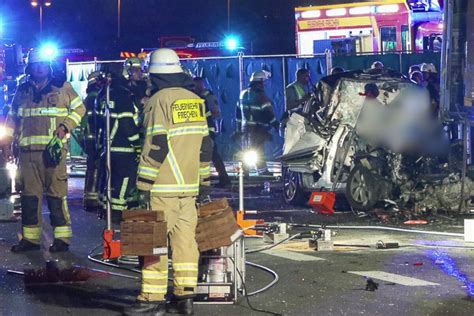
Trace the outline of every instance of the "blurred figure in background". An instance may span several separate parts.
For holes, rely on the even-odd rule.
[[[206,114],[207,121],[209,129],[209,134],[214,143],[213,148],[212,157],[212,161],[217,172],[219,177],[219,182],[218,186],[223,187],[227,186],[231,184],[231,182],[226,170],[225,165],[219,153],[216,141],[216,134],[217,132],[216,127],[217,121],[220,117],[221,113],[217,97],[215,96],[213,92],[206,88],[204,80],[202,77],[194,77],[195,89],[195,93],[205,100]]]

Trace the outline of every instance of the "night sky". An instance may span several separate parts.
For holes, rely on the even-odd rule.
[[[75,47],[93,50],[125,50],[136,51],[143,47],[157,47],[160,36],[193,36],[198,41],[219,41],[227,35],[227,0],[188,1],[180,0],[121,0],[122,4],[121,26],[122,34],[121,38],[117,40],[117,0],[52,0],[53,6],[44,9],[43,40],[47,38],[55,39],[62,47],[69,48]],[[303,5],[335,3],[342,2],[335,0],[231,0],[231,32],[240,36],[250,54],[295,53],[294,14],[294,7]],[[39,9],[31,6],[29,0],[0,0],[0,18],[3,22],[3,37],[12,39],[26,47],[36,46],[39,41]]]

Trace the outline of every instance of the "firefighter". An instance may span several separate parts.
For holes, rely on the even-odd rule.
[[[433,117],[438,117],[439,113],[440,97],[440,86],[438,77],[438,73],[435,65],[431,63],[424,63],[420,66],[423,77],[423,85],[425,86],[429,93],[431,101],[431,109]]]
[[[150,79],[155,92],[145,106],[144,128],[146,128],[146,137],[140,160],[137,184],[139,191],[139,200],[141,205],[150,205],[151,210],[164,210],[172,253],[174,295],[170,305],[165,308],[165,296],[168,286],[168,261],[163,257],[153,263],[145,264],[142,269],[142,281],[141,292],[135,304],[125,309],[124,313],[128,315],[139,313],[154,315],[163,315],[167,312],[172,313],[193,314],[193,298],[197,284],[198,262],[199,254],[195,238],[195,230],[197,223],[196,196],[199,192],[199,181],[208,182],[210,174],[210,161],[212,157],[212,141],[209,135],[205,114],[205,102],[192,91],[194,85],[190,77],[184,73],[177,55],[172,49],[162,48],[151,53],[149,67]]]
[[[143,63],[143,60],[137,57],[132,57],[127,59],[124,63],[123,70],[123,77],[128,80],[128,86],[134,100],[135,104],[138,108],[140,112],[148,99],[147,92],[147,86]]]
[[[279,123],[274,114],[272,102],[266,94],[264,88],[264,84],[268,77],[268,73],[264,71],[256,71],[251,75],[249,88],[242,91],[240,95],[240,100],[236,112],[237,132],[242,134],[243,139],[242,148],[256,150],[259,155],[264,158],[264,145],[266,141],[270,141],[272,137],[269,131],[273,126],[278,132]],[[268,174],[266,163],[264,159],[258,159],[257,168],[260,174]]]
[[[119,76],[113,75],[110,86],[110,116],[111,162],[110,170],[106,174],[110,172],[111,180],[111,198],[112,220],[114,224],[119,224],[122,219],[122,211],[128,209],[138,206],[136,190],[136,181],[139,156],[141,151],[140,134],[139,105],[135,94],[131,87],[131,77],[128,76],[129,80],[124,77],[125,71]],[[123,68],[130,72],[137,68],[141,73],[141,62],[137,64],[126,60]],[[102,89],[100,99],[102,103],[102,109],[106,107],[106,89]]]
[[[374,61],[371,65],[371,69],[375,69],[379,70],[384,69],[384,64],[380,61]]]
[[[331,68],[330,73],[330,75],[334,75],[342,73],[346,71],[343,67],[338,66],[334,66],[336,67]]]
[[[217,98],[210,90],[205,87],[204,79],[201,77],[194,77],[195,88],[195,93],[205,100],[206,112],[207,121],[209,129],[209,134],[214,143],[212,157],[212,161],[218,173],[219,177],[219,186],[222,187],[228,186],[231,182],[226,170],[225,165],[219,153],[216,141],[215,142],[216,134],[217,120],[220,118],[221,114]]]
[[[14,253],[40,249],[40,244],[42,216],[42,200],[45,193],[50,215],[50,219],[54,234],[54,242],[49,248],[50,252],[56,252],[67,251],[72,236],[71,221],[66,199],[67,191],[67,177],[65,161],[66,155],[66,134],[71,132],[79,124],[86,110],[80,98],[69,83],[55,79],[52,75],[51,60],[45,56],[38,49],[32,49],[28,54],[25,72],[28,76],[27,82],[20,85],[15,94],[7,121],[7,131],[10,143],[16,138],[20,147],[19,158],[19,169],[21,176],[22,238],[19,243],[11,248]]]
[[[309,87],[311,80],[310,73],[308,69],[303,68],[296,70],[296,80],[290,84],[286,88],[286,111],[288,112],[295,109],[310,98]]]
[[[84,101],[87,111],[87,115],[85,131],[84,146],[87,157],[87,167],[84,186],[84,209],[89,212],[96,211],[99,207],[98,181],[99,145],[97,141],[98,137],[98,124],[99,114],[96,109],[96,103],[99,92],[105,84],[105,77],[101,71],[93,71],[88,77],[87,95]]]

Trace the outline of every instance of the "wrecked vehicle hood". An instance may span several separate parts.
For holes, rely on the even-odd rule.
[[[308,152],[316,153],[329,144],[339,126],[343,125],[350,129],[364,130],[363,137],[396,152],[415,146],[419,143],[423,143],[423,139],[412,141],[419,135],[428,133],[420,133],[422,129],[431,129],[419,122],[428,122],[430,117],[429,98],[428,90],[419,88],[399,74],[392,72],[377,72],[373,73],[357,71],[324,78],[317,84],[317,90],[302,112],[291,114],[287,124],[283,154],[280,158],[283,161],[290,161],[304,156],[308,156]],[[376,84],[380,92],[378,97],[370,103],[363,94],[365,85],[369,83]],[[362,111],[369,107],[379,108],[378,114],[373,110]],[[361,120],[361,113],[365,114]]]

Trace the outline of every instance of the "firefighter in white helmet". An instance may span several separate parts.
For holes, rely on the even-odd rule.
[[[208,182],[210,175],[210,161],[212,157],[212,141],[209,135],[205,114],[204,100],[191,91],[194,85],[191,78],[184,73],[177,55],[172,49],[163,48],[155,51],[151,54],[149,67],[150,79],[153,89],[153,95],[145,106],[144,126],[146,134],[138,170],[137,187],[139,191],[139,201],[142,207],[148,207],[153,211],[164,211],[172,253],[174,295],[170,305],[165,306],[165,296],[168,286],[168,259],[163,257],[152,263],[146,263],[142,269],[142,282],[141,291],[136,303],[123,311],[127,315],[144,314],[155,315],[163,315],[167,313],[193,314],[193,298],[197,284],[198,262],[199,254],[195,238],[195,230],[197,223],[196,196],[198,195],[200,180]]]
[[[9,145],[16,139],[19,145],[19,166],[21,178],[22,236],[20,243],[12,247],[12,252],[21,252],[40,249],[43,195],[45,194],[50,214],[51,225],[53,226],[54,242],[49,248],[50,252],[67,251],[72,234],[71,221],[66,199],[67,191],[67,177],[65,161],[66,157],[66,134],[71,132],[79,124],[86,110],[81,99],[69,83],[53,78],[50,58],[40,50],[34,49],[29,52],[25,72],[28,76],[28,80],[17,88],[7,120],[7,129]]]
[[[384,64],[380,61],[376,61],[372,63],[371,68],[372,69],[376,69],[380,70],[384,68]]]
[[[435,65],[431,63],[424,63],[419,67],[423,75],[423,81],[424,85],[428,91],[430,96],[431,104],[431,109],[434,118],[438,116],[440,100],[440,83],[438,73]]]
[[[266,141],[269,141],[273,138],[269,132],[273,126],[278,132],[279,122],[275,117],[272,102],[265,92],[264,88],[264,84],[271,74],[263,70],[252,72],[249,87],[241,92],[240,96],[240,100],[237,107],[236,112],[237,133],[241,133],[242,137],[242,147],[245,149],[251,149],[256,151],[259,156],[257,163],[257,168],[260,175],[269,173],[266,166],[264,145]]]

